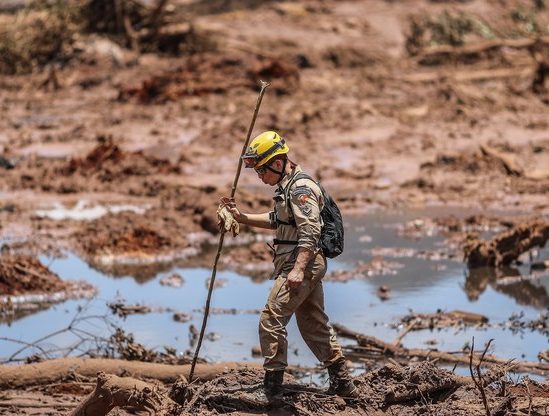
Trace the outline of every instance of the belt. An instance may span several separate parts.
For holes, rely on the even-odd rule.
[[[299,241],[295,240],[283,240],[274,238],[273,243],[275,245],[297,245]]]

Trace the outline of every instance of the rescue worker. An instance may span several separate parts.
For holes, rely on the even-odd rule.
[[[319,247],[322,224],[320,214],[324,202],[321,190],[315,181],[309,178],[293,179],[303,170],[288,158],[289,146],[279,134],[273,131],[267,131],[255,137],[242,157],[245,168],[252,168],[266,185],[275,186],[274,208],[271,212],[255,214],[241,212],[232,198],[221,198],[220,210],[228,211],[238,223],[261,228],[276,230],[274,254],[274,271],[272,275],[274,282],[265,307],[260,315],[259,335],[265,370],[264,387],[267,396],[275,396],[281,392],[284,371],[287,366],[287,335],[286,326],[295,313],[299,330],[305,342],[320,362],[327,367],[330,383],[328,392],[347,397],[356,397],[357,391],[347,370],[342,350],[328,321],[324,308],[324,297],[322,279],[326,273],[327,261]],[[226,215],[220,216],[220,223],[226,222]]]

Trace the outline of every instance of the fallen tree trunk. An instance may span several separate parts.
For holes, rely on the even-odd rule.
[[[543,247],[549,238],[549,223],[542,220],[537,220],[521,224],[508,231],[499,234],[489,241],[485,241],[477,239],[467,242],[464,248],[464,254],[467,260],[468,267],[472,268],[479,267],[497,267],[503,265],[508,265],[519,257],[523,253],[535,247]]]
[[[113,359],[106,359],[62,358],[32,364],[18,365],[0,365],[0,388],[17,388],[32,385],[49,384],[57,382],[75,374],[86,377],[94,377],[100,372],[121,376],[131,376],[137,378],[145,378],[158,380],[165,383],[171,383],[181,376],[188,377],[191,365],[172,365]],[[202,380],[211,380],[226,370],[246,367],[251,368],[260,368],[260,364],[231,362],[216,364],[197,364],[195,371],[195,377]]]
[[[469,365],[470,359],[469,354],[461,353],[457,354],[427,349],[409,349],[388,344],[373,337],[364,335],[338,324],[334,324],[333,327],[337,334],[343,337],[355,339],[359,345],[349,347],[355,354],[360,355],[364,349],[369,353],[376,353],[382,355],[406,358],[406,359],[417,358],[442,361],[448,363]],[[521,372],[526,372],[540,374],[544,375],[549,374],[549,364],[531,362],[508,360],[496,357],[492,355],[485,355],[481,363],[491,366],[501,366],[508,367],[512,361],[514,370]],[[481,358],[481,354],[473,354],[473,365],[479,363]],[[393,346],[391,350],[383,348],[384,344]]]
[[[85,416],[89,415],[100,416],[105,416],[113,409],[117,407],[126,408],[130,408],[159,416],[169,415],[172,409],[176,408],[178,405],[169,398],[166,393],[159,392],[159,387],[130,377],[120,377],[112,375],[107,375],[101,372],[97,378],[97,384],[94,390],[75,410],[70,413],[70,416]]]

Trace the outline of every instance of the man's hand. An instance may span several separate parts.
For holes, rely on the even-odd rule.
[[[234,198],[226,197],[222,197],[219,209],[226,207],[236,221],[240,222],[241,218],[241,213],[237,207]]]
[[[230,198],[222,198],[221,202],[217,211],[218,223],[218,227],[221,232],[231,232],[235,238],[239,233],[239,224],[235,217],[233,213],[229,208]],[[235,205],[234,210],[238,211]],[[232,202],[234,205],[234,200]]]
[[[302,284],[304,277],[304,273],[302,270],[298,270],[295,268],[290,271],[290,272],[287,277],[287,284],[291,289],[297,288]]]

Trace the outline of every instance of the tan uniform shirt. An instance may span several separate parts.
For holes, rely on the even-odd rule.
[[[275,205],[270,217],[277,218],[276,239],[283,240],[298,241],[297,245],[280,244],[275,247],[274,271],[271,277],[275,279],[280,276],[285,276],[291,271],[296,260],[298,247],[306,248],[316,253],[320,250],[318,244],[320,237],[322,224],[320,214],[323,207],[323,198],[320,188],[313,180],[306,178],[299,179],[292,184],[290,189],[286,189],[295,176],[303,170],[297,165],[290,174],[286,175],[276,189],[274,198]]]

